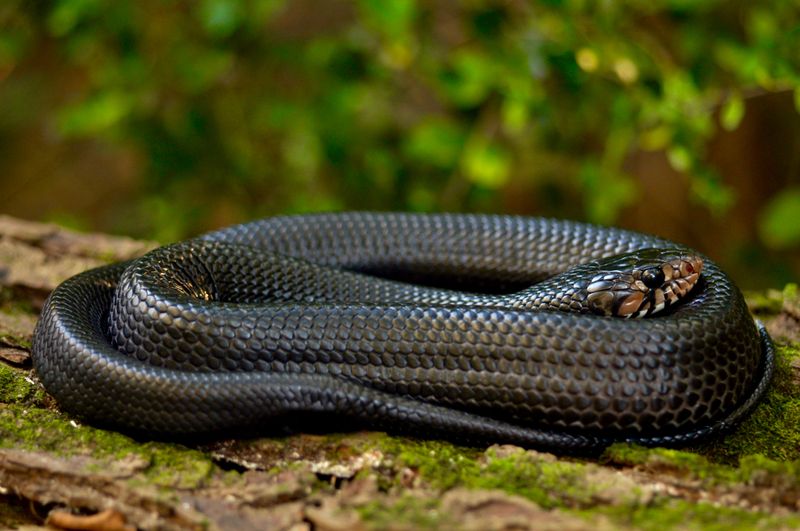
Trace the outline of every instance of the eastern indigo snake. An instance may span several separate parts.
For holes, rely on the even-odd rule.
[[[773,351],[768,336],[751,318],[739,291],[716,265],[668,241],[651,236],[574,222],[509,216],[347,213],[278,217],[229,228],[154,251],[138,260],[87,271],[61,284],[47,300],[34,336],[33,363],[43,383],[64,409],[94,422],[155,432],[182,433],[267,425],[277,416],[314,412],[353,418],[369,426],[409,432],[422,437],[453,437],[471,441],[496,441],[568,450],[597,448],[619,439],[651,444],[682,444],[726,429],[746,414],[765,391],[773,370]],[[661,312],[639,319],[622,318],[664,308]],[[621,287],[621,295],[606,292]]]

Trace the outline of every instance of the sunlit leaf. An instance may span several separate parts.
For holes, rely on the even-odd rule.
[[[719,176],[716,172],[707,169],[694,171],[690,182],[692,195],[709,209],[712,214],[716,216],[721,216],[728,212],[735,202],[735,195],[733,190],[722,182]]]
[[[467,148],[462,159],[463,168],[469,180],[474,183],[490,189],[495,189],[504,185],[508,180],[511,160],[509,154],[497,144],[481,143]]]
[[[622,208],[631,204],[635,199],[637,195],[635,184],[631,178],[621,173],[610,172],[594,161],[587,161],[582,166],[578,177],[586,192],[586,207],[589,221],[601,224],[612,224]]]
[[[529,112],[527,101],[515,98],[508,98],[503,102],[502,113],[502,118],[505,129],[510,133],[517,133],[521,131],[528,122]]]
[[[464,51],[456,56],[452,62],[452,69],[444,72],[442,76],[442,84],[449,98],[458,104],[465,106],[473,106],[484,100],[496,81],[496,71],[490,59],[479,53],[471,51]]]
[[[777,22],[775,18],[775,14],[766,9],[755,9],[750,14],[747,21],[751,35],[762,44],[770,44],[778,37]]]
[[[772,248],[787,248],[800,245],[800,187],[793,187],[782,191],[769,202],[761,214],[759,222],[759,234],[763,242]]]
[[[738,127],[745,113],[745,107],[744,102],[740,94],[734,93],[722,107],[720,119],[723,128],[728,131],[733,131]]]
[[[692,166],[692,154],[688,149],[682,146],[674,146],[667,151],[667,154],[670,164],[676,171],[683,172],[687,171]]]
[[[360,0],[359,4],[366,16],[372,23],[377,28],[391,38],[396,39],[401,37],[408,29],[416,13],[416,0]]]
[[[57,123],[59,132],[66,136],[71,136],[95,134],[103,131],[116,124],[128,114],[132,107],[132,102],[128,96],[120,92],[106,92],[64,109],[58,114]]]
[[[643,133],[640,138],[640,145],[643,149],[652,151],[662,149],[666,147],[672,139],[673,133],[672,128],[667,126],[661,126],[649,130]]]
[[[800,86],[799,86],[794,89],[794,102],[795,108],[799,114],[800,112]]]

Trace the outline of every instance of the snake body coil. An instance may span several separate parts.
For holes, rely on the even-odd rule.
[[[302,412],[336,413],[381,428],[408,430],[420,436],[498,441],[566,450],[599,448],[618,439],[658,445],[684,443],[721,431],[739,420],[763,394],[773,370],[773,351],[767,335],[752,321],[739,291],[716,265],[706,260],[701,278],[688,300],[663,315],[642,320],[548,311],[531,311],[506,305],[507,295],[477,295],[407,283],[416,281],[454,288],[510,293],[587,261],[646,248],[676,247],[666,240],[622,230],[572,222],[507,216],[347,213],[273,218],[230,228],[154,252],[134,262],[98,268],[71,278],[51,293],[34,335],[33,360],[42,382],[64,409],[95,422],[158,432],[180,433],[264,425],[276,416]],[[567,273],[563,282],[578,282]]]

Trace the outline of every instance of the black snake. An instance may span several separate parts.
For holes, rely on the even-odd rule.
[[[666,240],[627,231],[574,222],[509,216],[441,214],[344,213],[278,217],[229,228],[156,250],[136,261],[93,269],[65,281],[47,300],[34,336],[33,361],[42,382],[65,410],[97,423],[163,433],[207,432],[242,426],[264,426],[280,416],[308,413],[337,414],[377,428],[406,431],[421,437],[448,437],[469,441],[495,441],[566,450],[594,449],[622,439],[649,444],[683,444],[726,429],[742,418],[766,390],[775,359],[768,335],[751,319],[740,292],[717,266]],[[641,259],[657,264],[628,270],[626,263]],[[602,294],[622,281],[623,296]],[[663,309],[661,313],[641,319],[620,318]],[[688,276],[658,289],[673,274]]]

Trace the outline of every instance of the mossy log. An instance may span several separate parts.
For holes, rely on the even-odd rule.
[[[52,226],[0,217],[0,527],[38,527],[46,521],[52,526],[75,529],[512,529],[800,529],[800,297],[796,286],[747,295],[753,313],[766,322],[778,346],[778,373],[767,397],[739,428],[725,437],[682,449],[647,449],[629,445],[612,445],[597,460],[566,458],[511,446],[474,448],[372,432],[290,435],[195,442],[141,440],[88,426],[60,410],[39,383],[30,363],[30,343],[36,314],[48,292],[65,277],[92,266],[141,254],[155,244],[101,235],[78,234]]]

